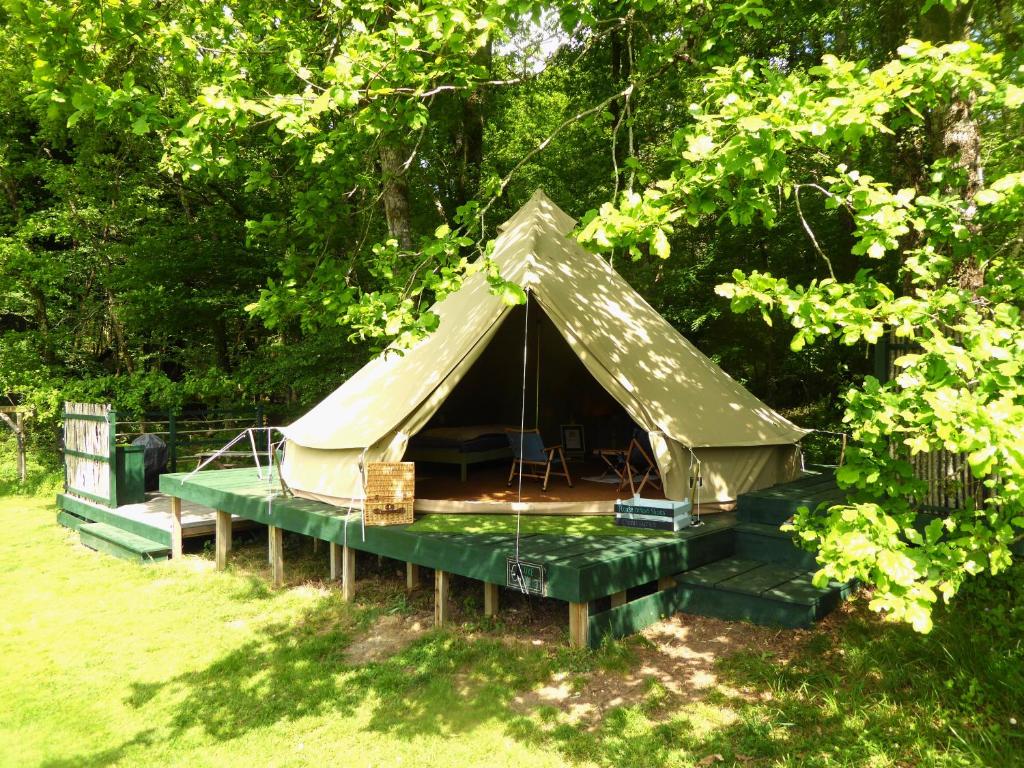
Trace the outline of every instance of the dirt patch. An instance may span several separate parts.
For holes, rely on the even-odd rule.
[[[345,651],[345,662],[352,665],[363,665],[381,660],[398,653],[432,627],[433,619],[432,615],[427,613],[418,613],[410,615],[382,615],[365,634],[352,642]]]
[[[560,672],[535,689],[516,698],[513,707],[525,714],[540,706],[551,706],[559,710],[572,722],[596,726],[610,709],[651,702],[652,689],[659,688],[661,703],[667,709],[702,699],[709,691],[716,689],[732,696],[755,696],[753,691],[740,691],[726,687],[721,683],[715,669],[717,658],[742,651],[770,653],[781,661],[789,660],[810,635],[810,631],[770,629],[740,622],[732,622],[685,614],[679,614],[648,627],[642,633],[644,641],[634,647],[636,658],[626,673],[600,670],[575,676]]]

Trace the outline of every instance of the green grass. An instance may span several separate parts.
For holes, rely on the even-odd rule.
[[[361,559],[358,602],[343,605],[335,588],[324,583],[327,554],[297,536],[286,543],[287,588],[270,589],[263,542],[241,543],[227,572],[213,572],[208,551],[146,567],[89,552],[56,523],[47,499],[0,498],[4,538],[0,551],[0,766],[188,765],[509,766],[597,765],[602,766],[906,766],[1014,765],[1024,753],[1020,722],[1024,717],[1021,572],[976,588],[924,638],[854,610],[826,631],[811,632],[787,664],[770,653],[747,651],[719,657],[719,684],[697,701],[683,702],[642,671],[654,650],[638,639],[610,644],[595,652],[569,650],[562,630],[543,632],[549,620],[563,615],[511,595],[498,623],[479,617],[479,585],[461,580],[454,590],[460,624],[450,631],[430,631],[390,656],[362,665],[347,662],[344,650],[383,614],[429,610],[429,589],[406,596],[397,564]],[[637,695],[592,723],[577,723],[556,706],[521,706],[516,699],[556,676],[583,693],[597,674],[616,692],[641,679]]]
[[[520,533],[525,534],[553,534],[573,536],[624,536],[647,537],[672,537],[674,533],[667,531],[633,528],[615,525],[614,518],[607,516],[575,516],[525,515],[520,518]],[[434,514],[420,517],[409,529],[418,532],[485,534],[512,534],[516,532],[517,521],[515,515],[458,514],[452,515]]]
[[[0,423],[0,497],[12,495],[33,496],[50,496],[63,488],[63,467],[59,462],[61,456],[54,451],[47,453],[29,449],[26,459],[26,480],[23,484],[18,476],[16,446],[13,435],[5,424]]]

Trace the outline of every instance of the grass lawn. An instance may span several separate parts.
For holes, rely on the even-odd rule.
[[[265,549],[257,538],[239,547],[227,572],[217,573],[203,550],[177,561],[141,567],[88,551],[55,522],[51,499],[0,498],[4,538],[0,548],[0,766],[206,765],[213,766],[605,766],[908,766],[1014,765],[1024,763],[1024,652],[1021,645],[1024,611],[1020,571],[977,587],[925,637],[881,623],[855,606],[809,632],[785,632],[683,616],[647,634],[588,653],[565,648],[564,611],[508,595],[499,622],[481,620],[479,585],[456,582],[456,629],[438,632],[429,629],[430,590],[407,596],[396,564],[367,557],[356,605],[344,605],[334,587],[323,582],[327,554],[297,536],[286,545],[287,588],[268,588]]]

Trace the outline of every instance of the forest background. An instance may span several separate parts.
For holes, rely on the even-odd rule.
[[[1021,276],[1022,6],[1012,0],[819,2],[424,0],[418,3],[125,0],[58,2],[5,0],[0,24],[0,398],[32,407],[31,444],[42,469],[57,462],[61,401],[106,400],[124,411],[260,405],[274,423],[284,423],[314,404],[387,343],[408,344],[437,326],[429,307],[475,269],[487,269],[494,290],[514,304],[523,294],[489,267],[485,254],[496,227],[539,188],[581,222],[580,241],[601,252],[661,314],[755,394],[807,427],[847,432],[854,440],[841,481],[861,495],[826,519],[797,521],[804,537],[822,549],[831,575],[879,584],[878,608],[927,630],[929,607],[975,572],[1004,570],[1021,529],[1024,334],[1020,323]],[[989,489],[989,506],[952,515],[923,532],[912,525],[918,486],[906,467],[912,454],[946,449],[964,456]],[[890,336],[914,343],[890,383],[874,379],[873,348]]]

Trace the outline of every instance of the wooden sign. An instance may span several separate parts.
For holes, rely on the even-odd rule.
[[[512,558],[507,558],[507,587],[524,593],[540,595],[545,595],[544,570],[543,564],[530,563]]]

